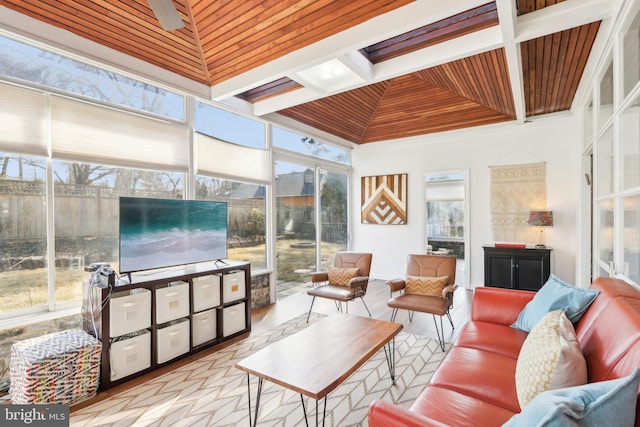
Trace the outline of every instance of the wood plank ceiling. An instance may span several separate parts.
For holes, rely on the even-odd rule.
[[[2,6],[157,66],[190,80],[216,89],[230,87],[224,95],[213,95],[218,101],[239,100],[255,108],[275,102],[268,113],[292,119],[356,144],[376,142],[521,119],[513,93],[523,93],[525,117],[568,110],[571,106],[600,25],[596,20],[520,42],[522,80],[514,83],[505,47],[497,45],[419,69],[409,64],[405,73],[392,72],[389,78],[375,79],[375,71],[366,76],[364,84],[333,93],[314,93],[294,76],[305,65],[294,61],[296,55],[311,51],[326,40],[338,40],[371,22],[388,17],[392,23],[394,15],[409,7],[424,5],[425,24],[393,32],[393,28],[380,29],[378,39],[369,35],[353,45],[355,54],[374,70],[415,56],[455,40],[500,29],[499,11],[508,1],[486,2],[462,1],[468,8],[443,16],[438,19],[426,19],[435,1],[419,0],[312,0],[173,0],[185,27],[172,31],[163,31],[146,0],[0,0]],[[517,0],[514,8],[519,17],[553,6],[563,0]],[[279,71],[278,64],[293,63],[287,72]]]

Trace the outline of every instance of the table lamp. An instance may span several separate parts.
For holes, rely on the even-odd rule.
[[[543,237],[544,227],[553,226],[553,211],[530,211],[529,216],[527,223],[530,226],[540,227],[540,233],[538,236],[538,241],[535,247],[538,248],[544,248],[546,247],[543,241]]]

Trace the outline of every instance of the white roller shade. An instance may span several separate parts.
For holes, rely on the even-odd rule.
[[[229,143],[202,134],[196,133],[197,151],[197,157],[198,173],[234,178],[267,184],[271,183],[271,169],[270,154],[268,150],[252,148]]]
[[[53,157],[86,162],[93,162],[143,168],[160,168],[187,172],[189,164],[189,131],[187,126],[163,121],[70,99],[52,96],[52,149]]]
[[[0,84],[0,150],[14,153],[47,156],[47,96],[41,92],[5,84]]]

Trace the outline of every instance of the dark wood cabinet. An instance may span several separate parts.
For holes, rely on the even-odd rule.
[[[512,248],[506,247],[484,246],[484,285],[487,286],[538,291],[549,278],[551,271],[551,248]]]

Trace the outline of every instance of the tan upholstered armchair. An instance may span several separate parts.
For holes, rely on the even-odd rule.
[[[453,302],[453,293],[455,289],[456,258],[452,256],[445,256],[413,254],[408,255],[406,275],[405,279],[397,279],[386,281],[389,286],[391,298],[387,302],[388,306],[392,308],[391,320],[394,321],[399,309],[409,310],[409,319],[412,320],[414,312],[432,313],[440,346],[444,352],[445,347],[442,317],[446,315],[452,327],[454,327],[449,311]],[[440,329],[436,320],[436,315],[440,317]],[[400,292],[394,296],[394,292]]]
[[[337,252],[334,258],[333,267],[326,272],[316,272],[311,274],[311,279],[314,287],[306,291],[308,295],[313,296],[307,319],[307,323],[316,297],[332,299],[336,304],[338,311],[342,312],[342,302],[345,302],[345,312],[348,312],[348,302],[357,298],[361,299],[370,317],[372,316],[363,298],[367,290],[372,259],[372,253],[341,252]]]

